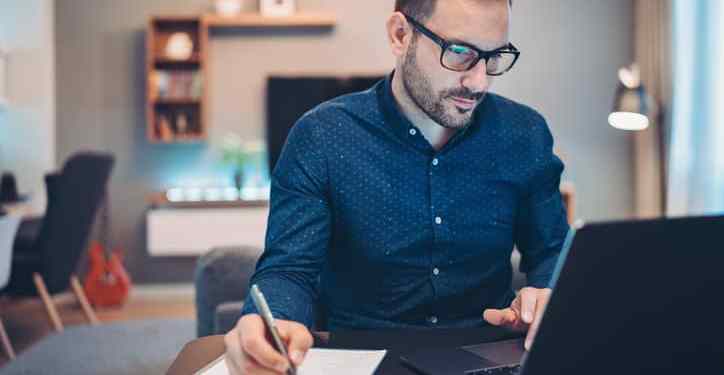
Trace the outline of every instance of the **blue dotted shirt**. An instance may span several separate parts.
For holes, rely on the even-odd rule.
[[[473,123],[456,134],[442,149],[436,152],[422,134],[399,110],[391,91],[391,75],[367,91],[344,96],[322,104],[305,114],[292,128],[272,177],[270,209],[265,249],[251,281],[261,287],[276,318],[298,321],[312,328],[322,315],[328,330],[425,327],[464,327],[484,325],[483,309],[505,307],[512,301],[510,256],[514,245],[522,252],[521,271],[525,272],[530,286],[547,287],[568,228],[559,188],[563,164],[552,152],[552,136],[543,117],[530,108],[489,92],[477,109]],[[243,313],[256,312],[252,299],[247,298]]]

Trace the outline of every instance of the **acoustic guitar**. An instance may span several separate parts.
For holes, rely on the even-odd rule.
[[[84,289],[91,304],[100,307],[108,307],[121,306],[127,299],[132,285],[130,277],[123,265],[123,253],[120,249],[110,250],[108,235],[110,220],[109,216],[110,206],[107,191],[102,208],[102,228],[103,244],[95,241],[90,245],[89,254],[90,267],[84,282]]]

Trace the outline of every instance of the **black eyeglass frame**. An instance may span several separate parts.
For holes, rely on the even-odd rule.
[[[441,37],[427,28],[419,22],[410,16],[403,13],[408,22],[415,28],[441,47],[440,64],[446,69],[453,71],[460,72],[469,71],[478,64],[480,60],[484,60],[486,64],[486,73],[490,76],[499,76],[511,70],[516,63],[520,56],[520,51],[511,43],[491,51],[484,51],[472,45],[462,42],[451,42]],[[477,58],[472,61],[466,69],[459,70],[446,66],[443,61],[445,53],[451,45],[459,45],[471,49],[477,53]],[[487,67],[488,59],[500,53],[507,53],[515,56],[510,66],[503,71],[498,73],[487,73]]]

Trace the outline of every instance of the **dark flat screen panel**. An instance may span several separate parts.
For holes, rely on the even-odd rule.
[[[273,171],[289,132],[292,127],[302,115],[319,104],[342,95],[366,90],[384,77],[380,76],[350,77],[269,77],[267,88],[267,122],[266,137],[270,171]]]

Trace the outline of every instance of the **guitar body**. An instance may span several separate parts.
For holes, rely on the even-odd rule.
[[[104,248],[101,244],[94,242],[91,246],[89,253],[90,263],[90,268],[84,281],[84,289],[91,304],[102,307],[120,306],[127,300],[131,287],[131,281],[129,276],[122,263],[120,251],[116,250],[112,252],[109,256],[106,256]]]

